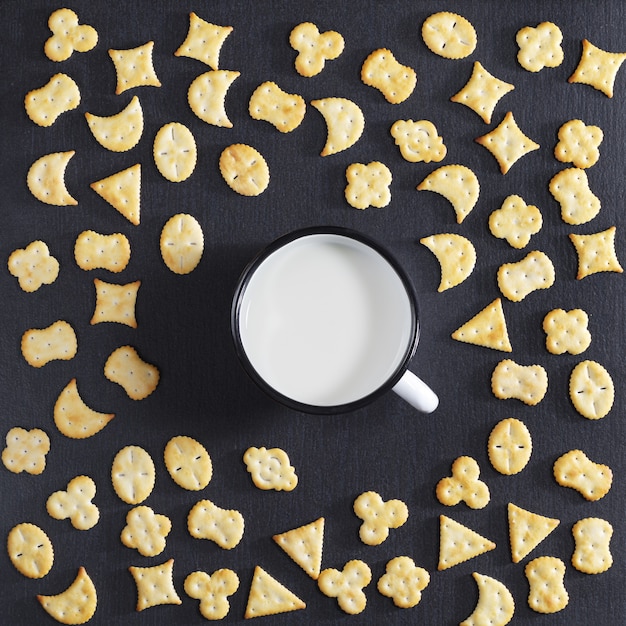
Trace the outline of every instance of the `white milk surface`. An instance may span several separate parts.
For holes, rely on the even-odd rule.
[[[312,405],[329,406],[345,404],[359,399],[376,390],[389,379],[403,359],[411,339],[411,301],[402,281],[393,268],[380,254],[360,242],[336,234],[319,234],[306,236],[291,242],[269,256],[253,274],[242,298],[240,317],[240,334],[247,357],[260,376],[274,389],[293,400]]]

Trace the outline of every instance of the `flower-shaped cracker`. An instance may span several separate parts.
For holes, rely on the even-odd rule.
[[[576,119],[567,122],[561,126],[558,132],[558,142],[555,147],[554,152],[556,159],[565,163],[572,163],[578,168],[588,168],[595,164],[599,158],[599,146],[603,139],[603,130],[597,126],[587,125],[580,120]]]
[[[36,240],[30,243],[26,248],[13,251],[8,259],[8,268],[10,273],[17,278],[22,291],[31,292],[37,291],[43,284],[52,284],[57,278],[59,271],[59,264],[56,258],[51,255],[47,246],[43,241]]]
[[[44,44],[44,52],[49,59],[60,62],[69,58],[74,51],[81,52],[87,52],[96,46],[98,39],[98,34],[92,26],[86,25],[79,25],[77,13],[67,8],[63,8],[55,11],[49,16],[48,25],[53,34]]]
[[[510,195],[504,201],[501,208],[492,212],[489,219],[489,229],[494,236],[505,240],[513,247],[519,249],[523,248],[529,243],[531,236],[539,232],[542,226],[542,214],[536,206],[528,205],[519,195]]]
[[[291,47],[298,52],[295,62],[295,67],[300,76],[311,77],[320,73],[324,68],[326,60],[333,60],[340,56],[344,48],[344,39],[340,33],[333,31],[327,31],[321,34],[316,24],[306,22],[298,25],[292,30],[289,39]]]
[[[478,478],[480,473],[479,465],[474,459],[468,456],[460,456],[452,463],[452,476],[443,478],[437,483],[436,494],[439,501],[446,506],[453,506],[463,501],[472,509],[484,508],[490,500],[490,493],[487,485]]]
[[[589,346],[591,342],[591,335],[588,329],[588,316],[586,312],[580,309],[575,309],[568,311],[561,309],[555,309],[546,314],[543,321],[543,329],[546,334],[546,349],[553,354],[561,354],[568,352],[575,355],[584,352]]]
[[[296,487],[298,479],[294,467],[290,465],[289,457],[283,450],[276,448],[271,449],[251,447],[245,453],[243,459],[254,483],[259,489],[268,490],[273,489],[277,491],[291,491]]]
[[[386,566],[386,573],[378,581],[377,586],[378,590],[382,595],[392,598],[395,605],[401,608],[410,608],[416,606],[421,600],[422,592],[428,585],[430,581],[430,575],[425,569],[418,567],[410,557],[400,556],[390,560]]]
[[[517,57],[518,61],[523,68],[531,72],[537,72],[546,67],[557,67],[562,63],[564,55],[561,44],[563,38],[562,33],[558,26],[550,22],[542,22],[536,28],[524,27],[516,34],[516,41],[519,47],[519,51]]]
[[[397,499],[384,501],[378,493],[371,491],[360,494],[354,502],[353,508],[356,516],[364,521],[359,530],[359,535],[363,543],[370,545],[380,545],[388,536],[390,528],[397,528],[403,525],[408,519],[408,510],[405,503]]]
[[[404,159],[410,162],[440,162],[445,157],[447,150],[434,124],[426,120],[415,121],[411,120],[398,120],[392,126],[390,132],[399,148]]]
[[[385,164],[376,161],[368,164],[354,163],[348,166],[346,173],[347,185],[345,189],[345,197],[350,205],[358,209],[365,209],[370,206],[381,208],[387,206],[391,200],[391,195],[389,187],[392,181],[392,174]]]
[[[96,492],[95,482],[88,476],[82,475],[74,478],[68,483],[66,491],[57,491],[50,495],[46,503],[46,508],[51,517],[61,520],[69,518],[73,527],[82,530],[87,530],[95,526],[99,519],[99,511],[96,505],[91,502]]]
[[[210,575],[202,571],[194,571],[186,577],[184,584],[185,591],[190,597],[200,601],[200,613],[208,620],[216,620],[224,618],[229,612],[230,604],[227,598],[236,592],[239,586],[239,579],[236,573],[229,569],[219,569]]]
[[[367,599],[362,589],[371,582],[371,570],[367,564],[359,560],[350,560],[344,567],[342,571],[333,568],[329,568],[322,571],[318,579],[318,588],[327,596],[336,598],[341,609],[348,614],[359,614],[365,609]]]
[[[14,427],[9,430],[6,436],[6,446],[2,452],[2,461],[6,468],[12,472],[17,473],[26,472],[33,475],[41,474],[45,470],[46,456],[50,448],[50,442],[46,433],[39,429],[26,430],[19,427]]]
[[[155,556],[164,551],[166,543],[166,537],[171,529],[171,521],[167,516],[156,514],[150,507],[141,505],[131,509],[126,516],[126,525],[122,531],[120,537],[123,544],[128,547],[135,549],[144,556]]]

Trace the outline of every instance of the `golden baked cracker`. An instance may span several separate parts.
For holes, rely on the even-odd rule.
[[[92,50],[98,43],[98,33],[92,26],[79,24],[77,13],[67,8],[62,8],[54,11],[49,17],[48,22],[49,28],[53,34],[44,44],[44,53],[52,61],[59,62],[67,60],[74,52],[86,52]]]
[[[196,142],[192,133],[185,125],[177,122],[172,122],[162,126],[156,134],[153,146],[153,155],[156,166],[162,176],[171,182],[181,182],[189,178],[195,169],[197,158]]]
[[[613,98],[614,85],[617,74],[622,64],[626,58],[626,53],[614,53],[605,51],[597,47],[586,39],[583,38],[581,56],[578,65],[567,81],[571,83],[580,83],[589,85],[600,91],[610,98]]]
[[[492,374],[491,385],[494,396],[500,399],[518,399],[528,405],[533,406],[539,403],[544,397],[548,387],[548,379],[546,370],[540,365],[522,366],[510,359],[506,359],[497,364]]]
[[[444,515],[440,515],[440,545],[438,570],[445,570],[496,548],[496,544],[482,536],[473,530]]]
[[[575,168],[567,168],[554,175],[549,184],[549,190],[561,207],[561,218],[565,223],[579,225],[590,221],[598,214],[601,208],[601,201],[590,189],[587,175],[583,169]]]
[[[46,204],[58,206],[74,206],[79,203],[71,196],[66,187],[65,180],[65,174],[68,163],[75,153],[74,149],[69,151],[46,154],[38,159],[30,166],[27,176],[27,186],[34,197]]]
[[[18,284],[23,291],[31,293],[37,290],[44,284],[52,284],[58,276],[59,270],[59,263],[56,258],[52,256],[46,243],[39,240],[30,243],[26,248],[14,250],[9,256],[7,264],[10,273],[18,279]]]
[[[514,89],[514,85],[501,80],[492,75],[482,66],[480,62],[474,61],[473,68],[470,78],[463,88],[449,99],[453,102],[463,104],[472,110],[480,116],[486,124],[490,124],[493,113],[497,104],[502,97]]]
[[[140,198],[141,184],[141,164],[139,163],[107,177],[90,184],[91,188],[130,222],[135,225],[139,225],[141,204]]]
[[[613,527],[608,521],[595,517],[588,517],[577,521],[572,528],[572,533],[575,543],[575,549],[571,559],[573,567],[582,572],[588,574],[598,574],[606,571],[613,565],[613,558],[609,547],[611,538],[613,534]]]
[[[235,572],[225,567],[214,572],[210,575],[202,571],[194,571],[185,578],[184,589],[187,595],[200,601],[199,610],[203,617],[208,620],[218,620],[226,617],[230,609],[230,604],[227,598],[239,589],[239,578]]]
[[[90,437],[98,433],[116,416],[112,413],[100,413],[87,406],[80,396],[78,390],[76,378],[73,378],[63,389],[56,400],[53,411],[54,421],[59,431],[64,435],[73,439],[82,439]]]
[[[363,521],[359,529],[359,536],[362,542],[368,545],[379,545],[387,539],[390,529],[396,529],[403,525],[408,519],[408,508],[403,501],[396,499],[384,501],[380,495],[373,491],[368,491],[358,495],[353,504],[353,509],[356,516]]]
[[[274,82],[267,81],[260,84],[251,95],[248,108],[250,116],[254,119],[266,121],[273,125],[279,131],[285,133],[291,132],[300,125],[304,118],[306,110],[306,104],[304,98],[297,94],[290,94],[284,91]]]
[[[58,520],[69,519],[73,527],[79,530],[89,530],[97,524],[100,516],[99,509],[92,501],[96,493],[96,484],[89,476],[81,475],[70,480],[66,490],[60,490],[51,494],[46,501],[46,509],[50,516]]]
[[[438,292],[442,292],[460,284],[469,277],[475,267],[476,259],[476,251],[470,240],[458,234],[442,233],[421,238],[420,242],[434,253],[441,266],[441,277]]]
[[[243,196],[259,196],[269,185],[270,177],[269,168],[263,156],[254,147],[244,144],[232,144],[224,149],[220,155],[219,164],[220,171],[225,181],[231,189]]]
[[[289,42],[292,48],[298,52],[295,62],[295,69],[301,76],[310,77],[317,75],[324,69],[326,60],[333,60],[339,57],[344,49],[344,39],[341,34],[335,31],[326,31],[321,33],[316,25],[310,22],[305,22],[297,25],[292,30],[289,37]]]
[[[322,556],[324,539],[324,529],[325,519],[322,516],[315,521],[279,534],[273,535],[273,540],[284,550],[286,554],[306,572],[314,580],[318,579],[321,569]]]
[[[376,49],[365,60],[361,69],[361,79],[363,83],[379,90],[389,103],[398,104],[405,101],[414,91],[417,81],[416,73],[411,67],[400,64],[389,49]]]
[[[298,478],[286,452],[279,448],[249,447],[244,454],[243,460],[255,486],[262,490],[291,491],[297,486]]]
[[[156,75],[152,60],[154,44],[153,40],[147,43],[132,49],[118,50],[114,49],[110,49],[108,53],[114,64],[117,76],[117,83],[115,93],[118,95],[129,89],[141,86],[148,86],[161,87],[161,83]]]
[[[30,523],[19,523],[9,531],[7,538],[7,552],[12,564],[23,575],[32,579],[44,578],[51,569],[54,561],[54,550],[48,535],[39,527]]]
[[[87,230],[80,233],[75,242],[74,251],[75,261],[80,268],[86,271],[100,268],[115,273],[123,271],[126,267],[130,259],[130,244],[127,237],[120,233],[106,235],[98,233],[92,230]]]
[[[603,140],[604,135],[602,129],[597,126],[587,125],[579,119],[574,119],[563,124],[558,130],[558,141],[554,150],[555,159],[565,163],[572,163],[575,167],[583,169],[593,166],[599,160],[599,146]]]
[[[591,342],[591,335],[588,329],[588,314],[581,309],[574,309],[567,311],[559,308],[549,311],[545,316],[541,325],[546,335],[546,349],[553,354],[562,354],[566,352],[575,355],[582,353],[588,348]]]
[[[199,441],[187,436],[177,436],[170,439],[164,448],[164,462],[168,472],[176,484],[185,489],[193,491],[204,489],[210,481],[212,476],[212,461],[205,447]]]
[[[555,280],[555,270],[551,260],[546,254],[540,251],[532,251],[521,260],[514,263],[506,263],[500,266],[497,273],[497,280],[499,288],[503,295],[512,301],[519,302],[531,293],[539,289],[547,289],[553,285]]]
[[[529,26],[520,29],[516,35],[516,41],[519,48],[517,59],[520,65],[525,69],[531,72],[537,72],[546,67],[555,68],[563,62],[564,54],[561,45],[563,38],[560,28],[552,22],[542,22],[534,28]]]
[[[454,340],[490,348],[507,352],[512,352],[512,347],[508,335],[501,299],[497,298],[455,331],[451,335]]]
[[[442,478],[436,485],[436,498],[443,504],[447,506],[454,506],[462,501],[471,509],[482,509],[490,502],[490,493],[487,484],[479,480],[480,468],[476,460],[468,456],[460,456],[452,463],[452,476]]]
[[[197,502],[190,511],[187,518],[187,527],[191,536],[198,539],[206,539],[212,541],[225,550],[229,550],[237,546],[243,537],[245,525],[244,519],[240,512],[221,508],[209,500],[204,499]]]
[[[441,162],[446,155],[447,149],[434,124],[427,120],[397,120],[391,127],[390,132],[404,159],[410,162]]]
[[[366,608],[367,599],[363,590],[371,581],[371,571],[368,565],[361,560],[355,559],[346,563],[341,571],[333,568],[328,568],[322,571],[318,579],[318,586],[321,592],[327,596],[337,598],[339,607],[346,613],[354,615],[362,612]]]
[[[21,350],[25,359],[31,366],[39,368],[54,360],[71,360],[76,354],[78,345],[75,331],[69,323],[61,319],[46,328],[42,329],[29,329],[23,333],[21,343]]]
[[[50,78],[46,85],[28,92],[25,97],[25,107],[28,117],[39,126],[48,127],[52,125],[60,115],[78,107],[81,99],[79,87],[71,77],[63,73],[57,73]]]
[[[97,592],[94,584],[82,565],[78,571],[77,576],[67,589],[56,595],[49,596],[45,595],[37,595],[38,600],[45,611],[57,621],[63,624],[76,625],[85,623],[91,619],[97,610]]]
[[[425,177],[417,187],[418,191],[425,190],[440,194],[449,201],[455,211],[457,223],[461,224],[477,203],[480,191],[480,185],[477,177],[471,169],[462,165],[455,164],[441,166]]]
[[[137,550],[142,556],[152,557],[162,553],[166,545],[166,538],[172,527],[171,521],[166,515],[155,514],[152,508],[144,505],[133,507],[126,515],[126,526],[122,529],[120,538],[124,546]]]
[[[495,237],[504,239],[513,247],[517,249],[523,248],[529,243],[531,236],[538,233],[541,229],[543,221],[541,211],[535,206],[526,204],[523,198],[517,195],[510,195],[505,198],[500,208],[493,211],[489,218],[489,230]]]
[[[128,568],[136,583],[138,597],[136,606],[136,610],[139,611],[155,606],[169,604],[178,605],[183,604],[177,593],[173,583],[173,571],[174,559],[172,557],[164,563],[150,567],[143,567],[131,566]]]
[[[474,140],[492,153],[499,165],[502,174],[506,174],[515,163],[526,154],[540,148],[540,146],[524,134],[517,124],[513,116],[512,112],[508,111],[501,123],[492,131]]]
[[[187,35],[185,39],[178,49],[174,53],[175,56],[182,56],[198,60],[209,66],[214,70],[218,70],[220,53],[226,39],[234,29],[230,26],[221,26],[213,24],[199,17],[193,10],[189,15],[189,26]]]
[[[412,558],[405,556],[398,556],[387,562],[385,573],[378,579],[377,588],[382,595],[393,599],[394,605],[400,608],[412,608],[420,602],[423,590],[427,587],[430,581],[430,575],[426,569],[416,566]]]
[[[215,70],[201,74],[192,81],[188,90],[188,104],[195,115],[208,124],[221,127],[232,128],[233,124],[229,119],[225,109],[225,101],[228,90],[235,80],[240,76],[240,72],[227,70]]]
[[[346,98],[331,97],[311,101],[311,105],[319,111],[324,118],[327,128],[327,135],[326,142],[320,154],[322,156],[332,155],[347,149],[354,145],[361,138],[365,124],[365,119],[363,113],[356,103]]]
[[[85,116],[89,129],[98,143],[105,148],[114,152],[125,152],[136,146],[141,138],[144,129],[143,112],[139,99],[135,94],[130,101],[127,106],[118,113],[110,116],[98,116],[86,111]]]
[[[269,574],[264,569],[257,565],[254,570],[244,617],[247,619],[262,616],[272,615],[289,612],[306,608],[306,603]]]
[[[345,189],[345,196],[348,203],[355,208],[363,210],[369,207],[383,208],[391,202],[391,193],[389,187],[392,181],[392,174],[386,165],[377,161],[366,164],[353,163],[348,166],[346,170],[347,185]]]
[[[514,599],[507,587],[500,581],[488,576],[473,572],[472,575],[477,584],[479,594],[477,603],[474,610],[470,616],[460,623],[460,626],[481,626],[489,624],[491,626],[504,626],[512,620],[514,614],[515,606]]]
[[[578,269],[576,279],[581,279],[592,274],[600,272],[611,272],[622,273],[623,269],[617,259],[615,247],[615,241],[616,227],[613,226],[603,231],[596,233],[583,235],[571,233],[569,237],[575,248],[578,256]]]
[[[444,11],[432,14],[423,22],[421,32],[423,41],[432,52],[447,59],[462,59],[472,54],[477,44],[477,36],[473,25],[464,17],[455,13]]]
[[[160,249],[162,258],[167,267],[173,272],[180,275],[187,274],[194,270],[200,262],[204,248],[204,237],[202,229],[198,222],[192,215],[180,213],[175,215],[168,219],[161,232],[160,241]]]
[[[529,461],[532,453],[532,440],[529,430],[523,422],[515,418],[505,418],[496,424],[490,434],[488,441],[488,454],[491,465],[500,473],[506,475],[512,475],[521,472]]]
[[[613,406],[615,393],[613,380],[607,370],[601,365],[595,361],[585,360],[576,365],[570,374],[569,389],[570,398],[576,410],[584,417],[594,420],[600,419],[606,416]]]
[[[530,561],[526,566],[524,571],[529,583],[529,589],[528,604],[534,611],[545,614],[552,614],[565,608],[569,601],[569,596],[564,586],[563,581],[565,573],[565,565],[558,557],[543,556]]]
[[[157,367],[144,361],[132,346],[126,345],[118,348],[112,352],[105,363],[104,370],[105,377],[111,381],[120,385],[131,399],[136,400],[146,399],[158,386],[160,375]]]
[[[543,516],[524,509],[510,502],[509,501],[507,509],[510,545],[511,553],[513,563],[517,563],[524,559],[534,549],[554,530],[558,527],[560,520]]]
[[[106,282],[96,278],[94,281],[96,292],[96,299],[95,310],[90,322],[92,325],[105,322],[110,322],[123,324],[137,329],[137,324],[135,314],[135,309],[138,290],[141,284],[140,280],[125,284],[115,284]]]
[[[18,427],[13,427],[7,433],[5,438],[6,446],[2,452],[2,462],[7,469],[14,473],[26,472],[32,475],[39,475],[44,471],[46,463],[46,456],[50,449],[50,441],[48,436],[43,430],[36,428],[28,430]]]
[[[574,489],[580,493],[586,500],[593,501],[599,500],[607,494],[612,485],[613,473],[609,466],[592,462],[582,450],[571,450],[557,459],[553,466],[553,472],[556,482],[562,486]]]
[[[154,487],[156,475],[154,463],[147,451],[137,445],[130,445],[123,448],[117,452],[112,463],[111,476],[112,484],[116,494],[120,499],[128,504],[138,504],[144,501],[150,494]]]

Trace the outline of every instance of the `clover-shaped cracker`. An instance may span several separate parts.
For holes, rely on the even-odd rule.
[[[589,85],[600,91],[610,98],[613,97],[614,84],[618,71],[623,63],[626,59],[626,53],[614,53],[605,51],[597,47],[586,39],[582,40],[582,49],[579,63],[574,72],[569,78],[567,82],[574,83],[580,83]]]
[[[290,33],[289,42],[292,48],[298,52],[295,62],[295,69],[301,76],[311,77],[320,73],[324,68],[326,60],[334,60],[340,56],[344,48],[344,39],[341,34],[335,31],[328,31],[321,33],[316,25],[310,22],[305,22],[296,26]]]
[[[536,206],[526,204],[523,198],[517,195],[509,195],[503,202],[500,209],[493,211],[489,218],[489,229],[495,237],[504,239],[514,248],[521,249],[529,243],[531,236],[539,232],[542,226],[542,214]]]
[[[50,495],[46,503],[46,508],[51,517],[61,520],[69,518],[73,527],[80,530],[87,530],[96,525],[99,519],[99,510],[92,500],[96,492],[95,482],[89,476],[81,475],[70,480],[65,491],[61,490]]]
[[[348,562],[341,571],[334,568],[328,568],[322,571],[318,579],[318,587],[326,596],[337,598],[340,609],[349,614],[359,614],[365,609],[367,598],[362,590],[371,582],[371,571],[368,565],[360,560],[356,559]]]
[[[615,242],[616,227],[613,226],[603,231],[591,234],[579,234],[571,233],[569,237],[575,248],[578,255],[578,270],[576,278],[581,279],[592,274],[602,272],[611,272],[622,273],[623,270],[616,255]]]
[[[224,568],[215,571],[210,575],[202,571],[194,571],[186,577],[184,584],[184,590],[190,597],[200,601],[199,607],[201,615],[208,620],[216,620],[224,618],[228,614],[230,607],[228,597],[236,592],[239,587],[239,579],[236,573],[229,569]]]
[[[453,506],[463,501],[472,509],[484,508],[490,500],[490,494],[487,484],[479,480],[480,470],[478,463],[470,456],[460,456],[452,463],[452,476],[441,478],[436,487],[436,496],[441,503],[447,506]]]
[[[160,554],[165,548],[167,536],[171,529],[171,521],[166,515],[155,514],[152,508],[142,505],[131,509],[126,516],[126,525],[121,532],[120,539],[125,546],[135,549],[142,555],[151,557]]]
[[[57,278],[59,271],[59,264],[56,258],[51,255],[45,242],[37,240],[30,243],[26,248],[13,250],[8,259],[8,268],[10,273],[17,278],[20,288],[26,292],[33,292],[37,290],[44,284],[52,284]]]
[[[553,354],[562,354],[566,352],[576,355],[582,353],[589,347],[591,340],[591,335],[588,329],[588,316],[586,312],[580,309],[574,309],[567,311],[560,309],[554,309],[547,313],[543,320],[542,327],[546,334],[546,349]]]
[[[601,208],[601,200],[590,190],[587,174],[583,169],[574,167],[562,170],[553,176],[549,184],[550,192],[561,207],[561,218],[567,224],[578,225],[586,223],[593,219],[599,212]]]
[[[390,132],[404,159],[410,162],[421,162],[430,163],[431,161],[438,162],[442,161],[446,154],[447,150],[433,123],[427,120],[397,120],[392,126]]]
[[[286,452],[279,448],[266,449],[265,447],[250,447],[245,452],[243,458],[245,464],[255,486],[262,490],[291,491],[296,487],[298,480],[294,467],[290,465],[290,461]]]
[[[5,439],[6,445],[2,452],[2,462],[8,470],[14,473],[20,473],[24,471],[32,475],[39,475],[44,471],[46,463],[46,456],[50,448],[50,442],[48,436],[43,430],[36,428],[29,430],[18,427],[13,427],[8,431]]]
[[[380,162],[376,161],[368,164],[354,163],[348,166],[346,173],[347,185],[345,189],[345,196],[348,203],[356,209],[365,209],[370,206],[380,208],[387,206],[391,200],[391,193],[389,187],[392,181],[392,175],[387,166]]]
[[[563,38],[562,33],[558,26],[550,22],[542,22],[535,28],[527,26],[518,31],[516,38],[519,49],[517,56],[518,61],[523,68],[531,72],[537,72],[546,67],[557,67],[562,63],[564,55],[561,43]]]
[[[573,163],[575,167],[583,169],[593,166],[599,160],[599,146],[603,140],[603,131],[599,126],[587,125],[579,119],[574,119],[565,123],[559,128],[558,135],[559,140],[555,147],[554,152],[555,158],[560,161],[566,163]]]
[[[355,499],[353,507],[355,515],[363,521],[359,530],[360,539],[367,545],[378,545],[385,541],[391,528],[399,528],[408,520],[408,509],[405,503],[396,499],[384,501],[378,493],[371,491],[363,493]]]
[[[98,39],[97,31],[90,25],[79,25],[78,17],[75,12],[67,8],[63,8],[55,11],[49,16],[48,25],[53,35],[44,43],[44,52],[49,59],[58,62],[68,59],[74,51],[81,52],[88,52],[96,46]]]
[[[415,606],[420,602],[423,590],[427,587],[430,581],[430,575],[426,570],[416,565],[411,557],[403,556],[392,558],[386,565],[386,573],[379,578],[377,588],[382,595],[392,598],[395,605],[401,608],[410,608]]]
[[[224,549],[232,549],[240,542],[244,532],[244,518],[238,511],[223,509],[208,500],[200,500],[193,506],[188,515],[187,522],[188,530],[192,537],[200,539],[207,539],[213,541]]]

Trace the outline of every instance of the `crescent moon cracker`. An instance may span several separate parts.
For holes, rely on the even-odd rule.
[[[73,583],[64,591],[57,595],[50,596],[38,595],[37,598],[45,611],[60,623],[76,625],[85,623],[91,619],[95,613],[97,605],[97,591],[85,568],[81,566]]]
[[[214,70],[202,74],[195,78],[188,89],[188,104],[195,115],[207,123],[212,125],[229,128],[233,126],[227,115],[225,108],[225,101],[227,92],[234,81],[240,76],[240,72],[227,70]]]
[[[88,112],[84,113],[88,126],[94,137],[104,148],[114,152],[125,152],[136,146],[142,136],[144,125],[142,108],[138,97],[134,96],[126,107],[116,114],[109,116],[98,116]]]
[[[320,156],[327,156],[345,150],[355,144],[363,133],[365,122],[361,109],[351,99],[332,97],[310,101],[311,105],[317,109],[323,116],[327,126],[327,138],[326,143]]]
[[[435,255],[441,266],[441,278],[438,291],[442,292],[459,284],[468,278],[475,266],[476,260],[476,252],[472,243],[466,238],[456,234],[443,233],[421,238],[420,242],[430,250]]]
[[[491,577],[474,572],[472,575],[478,586],[479,596],[477,604],[472,614],[465,620],[459,626],[478,626],[484,624],[489,624],[492,626],[504,626],[510,622],[513,616],[515,607],[513,598],[507,587],[501,582]]]
[[[42,156],[31,165],[27,175],[27,185],[32,194],[39,200],[44,203],[57,206],[77,205],[78,203],[69,193],[65,184],[65,175],[66,167],[76,151],[71,151],[52,153]]]

